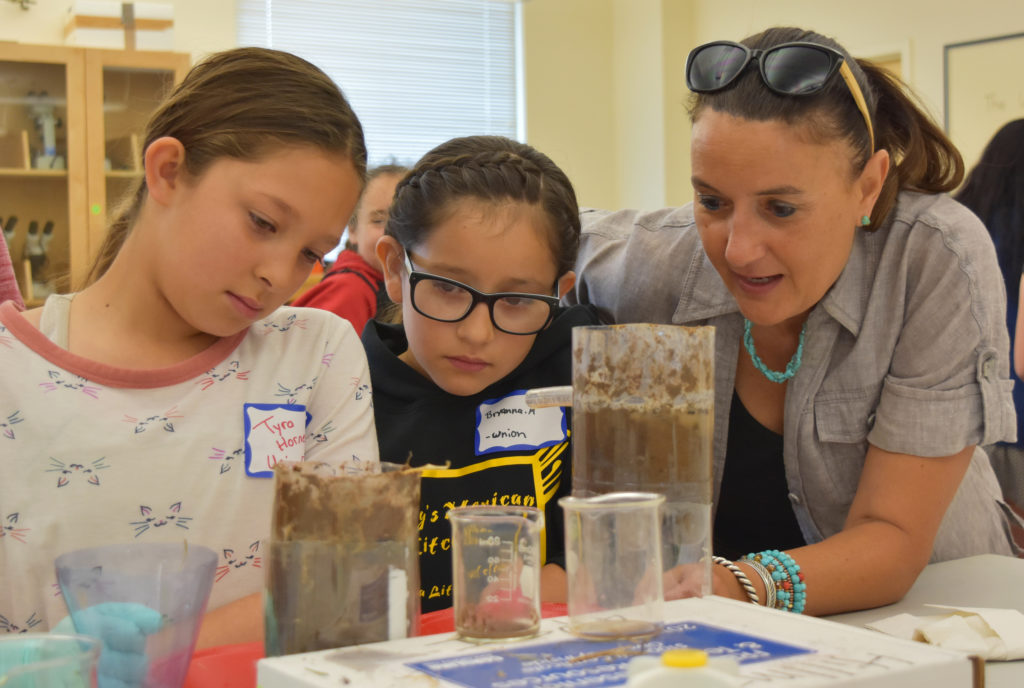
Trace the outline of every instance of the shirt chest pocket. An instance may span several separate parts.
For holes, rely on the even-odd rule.
[[[877,402],[873,396],[865,393],[842,393],[816,398],[814,405],[815,429],[819,441],[824,443],[859,444],[864,443],[875,421],[874,410]]]
[[[875,400],[870,394],[854,392],[837,394],[816,398],[814,405],[814,417],[816,438],[814,454],[821,463],[820,469],[826,474],[821,478],[832,484],[837,502],[849,505],[858,484],[868,447],[867,437],[874,423]]]

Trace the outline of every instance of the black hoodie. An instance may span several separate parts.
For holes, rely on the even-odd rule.
[[[382,462],[449,465],[446,470],[426,472],[423,479],[420,518],[420,573],[422,612],[451,607],[451,532],[446,513],[451,507],[468,504],[506,504],[544,507],[546,525],[545,562],[564,566],[563,512],[556,502],[571,490],[571,408],[529,410],[522,401],[522,394],[530,388],[571,384],[571,330],[575,326],[600,324],[596,311],[588,305],[561,309],[547,329],[538,334],[530,351],[521,364],[506,377],[473,396],[450,395],[397,357],[408,348],[403,326],[369,322],[362,335],[372,378],[375,420]]]

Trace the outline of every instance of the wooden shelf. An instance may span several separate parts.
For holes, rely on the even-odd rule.
[[[0,119],[4,124],[0,137],[0,211],[4,218],[19,217],[8,242],[21,292],[31,306],[42,303],[31,291],[31,268],[23,265],[29,228],[35,223],[40,228],[52,222],[52,235],[46,251],[48,257],[38,282],[58,291],[80,288],[106,233],[108,217],[128,190],[141,176],[140,136],[151,113],[172,84],[184,77],[191,59],[187,53],[111,50],[62,46],[38,46],[0,41]],[[55,118],[52,146],[66,169],[36,169],[37,160],[41,165],[53,159],[40,157],[51,144],[43,141],[40,106]],[[25,95],[46,92],[48,96]]]
[[[48,169],[0,168],[0,176],[9,177],[17,177],[36,178],[40,177],[59,178],[65,178],[69,175],[66,169],[60,169],[54,170]]]

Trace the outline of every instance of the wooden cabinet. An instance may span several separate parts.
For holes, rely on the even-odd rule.
[[[0,218],[22,290],[29,305],[39,305],[49,291],[67,291],[80,286],[105,233],[108,217],[141,173],[141,139],[148,116],[167,91],[186,75],[191,57],[184,53],[110,50],[0,43]]]

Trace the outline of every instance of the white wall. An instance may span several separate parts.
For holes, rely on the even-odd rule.
[[[612,207],[648,207],[689,201],[689,125],[684,111],[683,68],[687,52],[696,45],[715,39],[737,40],[773,25],[797,25],[833,36],[856,55],[868,57],[896,52],[906,57],[904,76],[940,125],[943,117],[943,45],[982,38],[1024,32],[1024,4],[1017,0],[976,0],[972,3],[936,4],[930,0],[862,0],[857,4],[803,0],[634,0],[602,0],[601,5],[612,2],[612,12],[604,11],[600,20],[611,23],[600,32],[610,41],[606,48],[616,61],[609,69],[603,62],[584,66],[588,73],[573,74],[578,65],[559,63],[545,53],[546,68],[528,73],[528,89],[549,93],[560,113],[558,122],[546,120],[542,112],[527,108],[531,143],[557,138],[567,120],[582,123],[592,142],[605,150],[601,165],[578,168],[571,148],[564,159],[552,156],[569,171],[585,204]],[[555,75],[563,82],[578,78],[593,80],[598,72],[611,93],[609,104],[590,98],[565,100],[544,84]],[[566,13],[562,27],[546,25],[543,34],[559,41],[561,54],[575,52],[577,11],[587,12],[575,1],[576,11]],[[527,30],[537,21],[555,20],[548,7],[568,0],[527,0],[523,10]],[[605,165],[618,165],[613,189],[597,179]],[[594,121],[592,111],[603,106],[612,107],[613,118]],[[539,50],[527,33],[526,53]]]
[[[663,53],[665,49],[661,33],[661,0],[616,0],[613,4],[612,20],[615,32],[612,48],[614,97],[613,102],[618,155],[616,177],[619,200],[629,199],[642,206],[661,205],[665,188],[665,101]]]
[[[572,180],[582,203],[592,205],[619,201],[619,147],[616,132],[613,78],[613,0],[527,0],[523,8],[526,117],[528,141],[559,164]]]
[[[854,53],[862,56],[901,51],[908,59],[905,76],[940,123],[943,115],[943,45],[1024,31],[1024,4],[1017,0],[976,0],[970,3],[937,4],[930,0],[861,0],[858,4],[800,0],[525,0],[523,6],[528,140],[563,166],[575,183],[582,205],[651,207],[689,200],[689,126],[684,110],[683,65],[689,49],[703,42],[721,38],[738,39],[772,25],[793,24],[834,36]],[[235,46],[234,0],[170,0],[175,9],[175,49],[199,56]],[[14,3],[0,0],[0,40],[62,44],[65,11],[71,0],[41,0],[23,11]],[[1016,78],[1015,65],[1007,70],[1007,78]]]
[[[923,0],[862,0],[856,5],[815,0],[790,0],[768,3],[751,0],[729,0],[729,17],[724,17],[720,11],[721,3],[711,0],[696,0],[695,31],[700,41],[722,38],[737,39],[773,25],[794,25],[812,29],[833,37],[858,57],[870,57],[896,50],[905,50],[910,62],[904,76],[939,124],[943,123],[944,111],[943,55],[945,45],[990,37],[1024,32],[1024,4],[1018,0],[977,0],[967,3],[936,3]],[[954,143],[964,146],[965,161],[969,167],[975,162],[977,144],[973,141],[954,139]],[[1013,73],[1016,66],[1006,71],[1006,78],[1024,82],[1024,78]],[[995,133],[994,129],[981,135],[984,142]]]

